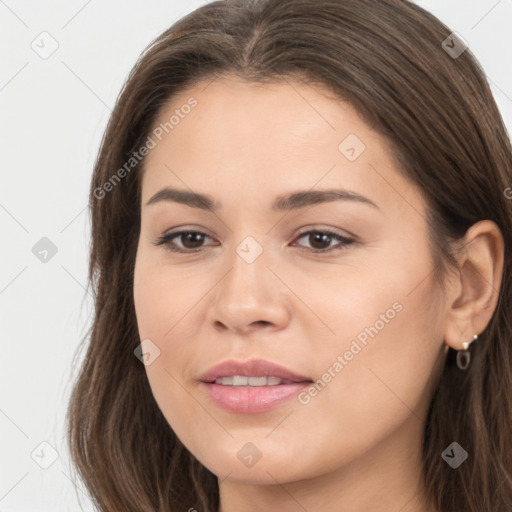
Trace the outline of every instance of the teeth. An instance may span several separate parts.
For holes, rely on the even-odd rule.
[[[247,382],[248,380],[247,384],[250,386],[263,386],[267,385],[267,383],[268,377],[248,377]],[[276,383],[279,384],[279,382]]]
[[[215,383],[217,384],[226,385],[233,385],[233,377],[222,377],[217,379],[216,379]]]
[[[235,386],[246,386],[248,383],[248,377],[242,376],[233,376],[232,379],[232,385]]]
[[[253,387],[278,385],[283,383],[287,383],[289,382],[277,377],[271,376],[252,377],[242,376],[234,375],[236,376],[228,376],[219,378],[215,380],[215,384],[218,384],[228,386],[253,386]]]

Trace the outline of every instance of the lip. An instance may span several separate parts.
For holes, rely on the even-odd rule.
[[[234,360],[225,361],[211,368],[200,377],[200,381],[207,383],[212,383],[218,378],[226,376],[232,376],[237,375],[250,377],[267,376],[277,377],[294,383],[301,382],[313,382],[310,378],[306,376],[298,374],[280,365],[261,359],[253,359],[245,362],[241,362]]]
[[[260,359],[255,359],[245,362],[227,361],[213,367],[200,377],[202,387],[216,405],[225,410],[236,413],[246,413],[251,414],[264,412],[275,408],[294,397],[313,382],[309,377],[298,374],[282,366]],[[247,376],[247,377],[268,376],[278,377],[289,382],[283,384],[268,386],[228,386],[215,384],[215,378],[234,375]]]
[[[202,382],[201,385],[212,401],[219,407],[233,413],[244,413],[249,414],[262,413],[276,408],[285,402],[297,395],[311,384],[310,382],[298,382],[291,384],[282,384],[271,386],[252,387],[246,386],[234,387]]]

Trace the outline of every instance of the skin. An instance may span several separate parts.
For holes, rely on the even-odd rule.
[[[210,83],[204,81],[182,92],[163,110],[157,124],[164,122],[193,95],[199,103],[146,157],[142,189],[141,226],[134,278],[134,296],[140,339],[150,338],[161,353],[146,369],[153,394],[168,423],[192,454],[220,479],[221,512],[273,509],[284,511],[321,510],[325,512],[374,511],[428,512],[418,487],[421,474],[421,441],[436,368],[443,362],[449,345],[458,350],[486,327],[495,308],[503,264],[503,241],[497,225],[485,220],[469,229],[459,260],[462,270],[449,275],[445,297],[435,282],[427,235],[426,207],[420,190],[399,174],[385,139],[361,120],[354,109],[320,89],[291,81],[257,86],[226,75]],[[273,410],[257,414],[238,414],[219,409],[202,390],[198,376],[222,360],[263,358],[319,380],[366,327],[372,326],[397,301],[402,307],[352,359],[305,405],[294,398]],[[352,201],[332,201],[289,212],[274,212],[270,206],[275,197],[296,191],[341,188],[369,197],[378,207]],[[165,186],[209,194],[223,205],[216,214],[167,200],[145,206],[149,198]],[[181,228],[207,233],[201,245],[177,236],[169,244],[198,253],[176,254],[153,242],[164,233]],[[367,148],[352,162],[337,147],[349,134],[356,134]],[[235,250],[246,236],[253,236],[264,252],[249,264]],[[253,467],[243,465],[236,454],[249,441],[263,454]],[[344,247],[335,237],[323,242],[301,233],[328,229],[357,241]]]

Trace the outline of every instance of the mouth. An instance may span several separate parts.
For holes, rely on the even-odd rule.
[[[252,387],[273,386],[285,384],[292,384],[292,381],[272,376],[255,376],[251,377],[239,375],[235,375],[233,376],[225,376],[215,379],[214,383],[220,385],[227,386],[242,387],[247,386]]]
[[[243,362],[232,360],[226,361],[216,365],[211,368],[200,377],[201,382],[235,386],[261,386],[286,384],[300,382],[312,382],[311,378],[297,373],[281,365],[261,359],[253,359]]]
[[[311,384],[313,380],[307,377],[296,373],[282,366],[263,360],[251,360],[246,362],[228,361],[215,366],[205,373],[200,379],[203,388],[215,405],[225,410],[236,413],[261,413],[275,408],[287,401]]]

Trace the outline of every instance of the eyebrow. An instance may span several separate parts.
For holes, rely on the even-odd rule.
[[[361,195],[354,192],[341,189],[330,189],[326,190],[316,190],[300,191],[277,197],[271,206],[272,210],[279,212],[295,210],[304,208],[318,204],[336,201],[351,201],[365,204],[374,208],[379,209],[376,203],[369,199]],[[211,195],[204,194],[186,190],[182,190],[169,187],[165,187],[152,196],[146,204],[146,206],[165,201],[175,202],[203,210],[208,210],[215,212],[222,208],[222,204],[214,199]]]

